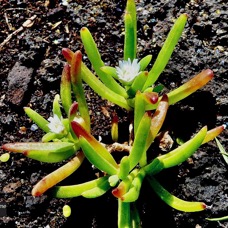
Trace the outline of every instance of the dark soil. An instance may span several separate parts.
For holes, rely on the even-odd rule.
[[[63,65],[65,61],[61,53],[62,48],[67,47],[71,49],[84,51],[80,40],[79,33],[80,28],[84,26],[88,27],[97,43],[103,59],[106,64],[115,66],[123,54],[123,14],[125,6],[125,1],[117,0],[69,1],[69,6],[63,6],[60,1],[54,0],[50,1],[0,0],[0,44],[4,41],[8,35],[17,29],[31,16],[38,15],[32,27],[24,29],[8,41],[0,51],[0,86],[0,144],[18,141],[40,141],[43,132],[34,129],[32,124],[23,111],[23,106],[30,106],[44,116],[48,118],[51,114],[53,96],[59,92],[59,84]],[[166,69],[159,79],[159,83],[164,84],[167,91],[175,88],[204,69],[209,68],[214,71],[215,77],[208,85],[190,97],[170,108],[164,130],[169,130],[172,136],[187,139],[201,127],[207,124],[209,129],[222,124],[228,121],[227,96],[228,81],[227,74],[227,0],[189,0],[159,1],[137,0],[138,14],[138,58],[152,53],[154,61],[174,20],[182,13],[187,13],[189,17],[184,33]],[[47,164],[34,161],[17,154],[12,154],[8,162],[0,164],[0,204],[6,206],[7,211],[4,217],[0,216],[0,227],[89,227],[117,227],[117,203],[110,193],[96,199],[90,200],[79,197],[71,200],[53,199],[49,193],[37,198],[31,197],[31,190],[33,185],[44,176],[63,164]],[[179,212],[165,205],[145,184],[138,203],[141,215],[143,228],[148,227],[179,227],[183,228],[202,227],[227,227],[227,222],[218,223],[204,220],[208,217],[221,217],[228,214],[228,195],[227,166],[214,141],[202,146],[190,160],[175,168],[164,171],[157,177],[170,192],[183,199],[193,201],[202,201],[212,207],[203,212],[191,213]],[[121,130],[126,130],[128,126],[127,115],[125,111],[110,104],[93,93],[89,88],[85,86],[92,119],[92,132],[96,137],[101,136],[104,142],[110,143],[110,115],[115,108],[121,119]],[[82,167],[68,180],[63,183],[74,184],[89,178],[94,178],[91,166],[85,161]],[[72,216],[67,219],[62,216],[62,208],[67,202],[72,208]],[[227,150],[226,129],[219,137],[220,141]],[[120,136],[122,141],[127,140],[128,136],[127,131]],[[84,61],[89,65],[85,55]],[[5,152],[0,149],[0,154]]]

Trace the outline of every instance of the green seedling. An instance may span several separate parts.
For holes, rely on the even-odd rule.
[[[183,212],[194,212],[203,210],[208,207],[202,202],[191,202],[180,199],[168,192],[156,179],[156,174],[164,170],[182,163],[194,154],[200,146],[214,139],[224,130],[225,126],[220,126],[208,131],[206,126],[187,141],[163,155],[151,156],[151,146],[158,137],[164,123],[169,107],[187,97],[208,83],[214,76],[211,70],[204,70],[179,87],[166,94],[160,94],[165,86],[159,85],[154,85],[165,68],[182,33],[187,20],[187,14],[181,14],[177,19],[172,28],[151,69],[145,69],[149,66],[152,56],[148,55],[139,60],[137,58],[137,23],[136,6],[134,0],[127,0],[126,11],[124,16],[125,34],[124,42],[123,59],[119,61],[116,67],[106,66],[99,51],[90,31],[85,27],[81,29],[80,34],[86,53],[95,73],[90,70],[82,61],[82,55],[80,51],[74,52],[64,47],[62,52],[67,62],[63,69],[60,86],[60,94],[55,96],[52,108],[53,116],[46,119],[35,111],[28,107],[23,108],[29,118],[45,132],[40,142],[8,143],[1,147],[11,152],[20,153],[32,159],[49,163],[65,161],[64,165],[46,176],[35,185],[32,191],[32,195],[37,197],[49,190],[55,198],[70,198],[77,197],[94,198],[104,195],[107,191],[111,191],[113,196],[118,199],[118,214],[117,223],[119,228],[133,227],[137,228],[141,226],[140,218],[136,203],[145,180],[149,182],[152,190],[168,205]],[[126,110],[132,112],[133,118],[129,134],[129,142],[125,144],[118,143],[119,137],[119,125],[117,113],[112,114],[111,134],[114,144],[107,145],[97,140],[91,133],[90,117],[82,82],[88,84],[97,94]],[[85,182],[74,185],[62,186],[58,184],[78,169],[83,163],[84,158],[88,160],[93,166],[99,170],[99,177]],[[124,151],[129,153],[117,159],[110,148],[115,148],[115,151]],[[63,214],[66,218],[71,215],[71,210],[66,204],[63,209]],[[228,156],[218,141],[218,146],[223,156]]]
[[[226,163],[227,165],[228,163],[228,154],[225,150],[225,149],[217,138],[215,138],[216,142],[221,154],[222,154],[223,157]]]

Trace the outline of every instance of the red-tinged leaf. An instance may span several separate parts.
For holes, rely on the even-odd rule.
[[[89,133],[78,123],[78,122],[74,121],[70,123],[74,132],[78,138],[83,137],[91,146],[96,152],[100,156],[101,156],[110,163],[113,167],[118,168],[118,166],[116,162],[112,156],[104,146],[98,141]]]
[[[178,88],[174,90],[169,93],[168,92],[169,102],[170,105],[175,103],[185,98],[199,89],[206,84],[212,79],[214,75],[212,70],[208,69],[206,70],[204,70],[200,73],[184,84]]]
[[[108,151],[104,149],[102,150],[95,150],[87,140],[81,136],[79,138],[79,142],[82,149],[86,157],[90,162],[92,164],[101,171],[110,175],[116,175],[118,171],[118,166],[114,159]]]
[[[132,148],[130,152],[129,158],[130,170],[134,168],[137,165],[141,158],[142,158],[145,163],[146,159],[146,145],[147,139],[150,129],[150,125],[152,116],[151,115],[151,111],[150,113],[149,111],[145,113],[140,122],[136,133],[134,142]]]
[[[71,122],[76,115],[78,110],[78,102],[73,102],[73,103],[70,108],[69,110],[69,114],[70,120]]]
[[[117,198],[120,198],[121,200],[122,196],[126,193],[126,190],[124,186],[123,185],[119,185],[118,187],[112,190],[112,194]]]
[[[148,180],[151,186],[155,192],[163,201],[174,209],[186,212],[194,212],[201,211],[207,208],[206,204],[202,202],[192,202],[183,200],[178,198],[171,194],[164,188],[160,184],[156,179],[151,176],[148,176]]]
[[[80,196],[84,192],[103,185],[104,183],[108,183],[108,180],[109,176],[104,176],[97,179],[79,184],[66,186],[58,186],[54,187],[53,193],[54,197],[59,198],[71,198]]]
[[[71,175],[73,172],[79,168],[83,161],[85,156],[84,155],[82,151],[80,151],[76,156],[67,163],[48,175],[46,176],[36,184],[32,190],[32,195],[35,196],[39,196],[58,183],[63,180],[67,177]]]
[[[81,73],[81,69],[82,55],[80,51],[76,51],[73,55],[72,57],[71,64],[71,79],[72,83],[76,84],[77,83]]]
[[[208,131],[205,138],[204,139],[203,143],[202,144],[206,143],[212,140],[216,137],[225,129],[226,125],[223,125],[219,126]]]
[[[116,197],[121,199],[124,194],[128,191],[131,185],[133,180],[138,173],[139,170],[138,169],[134,169],[125,179],[120,182],[118,186],[114,189],[113,188],[112,194]]]
[[[169,105],[168,100],[167,94],[163,95],[161,100],[160,101],[154,114],[151,121],[150,136],[152,141],[150,142],[152,142],[157,135],[163,124],[166,116]]]
[[[73,57],[74,52],[67,48],[63,48],[62,51],[62,53],[65,58],[70,65],[71,63],[71,61]]]
[[[70,82],[70,78],[71,80],[70,75],[70,65],[68,64],[66,64],[63,69],[62,75],[62,79],[61,82],[64,83],[66,82]]]
[[[94,148],[95,146],[95,148],[100,146],[101,144],[90,134],[77,122],[76,121],[72,121],[71,124],[72,128],[74,132],[78,138],[81,136],[85,138]]]
[[[113,116],[112,123],[111,132],[112,140],[116,142],[118,141],[118,116],[116,114]]]
[[[28,142],[24,143],[9,143],[2,146],[3,149],[11,152],[15,152],[22,153],[26,156],[35,160],[51,163],[58,162],[63,160],[66,159],[71,156],[75,153],[76,149],[73,143],[65,142],[57,142],[39,143]]]
[[[145,99],[147,102],[147,103],[152,104],[156,104],[158,101],[158,94],[155,92],[144,92],[143,95]]]

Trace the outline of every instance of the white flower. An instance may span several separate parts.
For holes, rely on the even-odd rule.
[[[63,124],[59,118],[55,113],[54,116],[55,117],[49,117],[48,120],[50,123],[49,122],[48,126],[51,132],[58,134],[62,133],[63,132],[65,128]]]
[[[140,72],[140,64],[139,64],[137,59],[134,59],[132,63],[129,57],[128,60],[119,61],[119,66],[117,67],[116,68],[117,75],[120,81],[124,84],[128,85],[132,83],[132,82],[135,78]]]

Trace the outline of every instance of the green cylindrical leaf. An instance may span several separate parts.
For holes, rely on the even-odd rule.
[[[45,133],[46,131],[46,133],[50,131],[49,127],[48,126],[49,122],[45,119],[39,114],[35,111],[28,107],[25,107],[24,110],[25,112],[28,116],[30,118],[37,124],[39,128],[41,128]]]
[[[156,158],[149,164],[143,168],[146,172],[147,173],[151,175],[154,175],[159,172],[163,169],[165,168],[169,168],[180,164],[183,162],[193,154],[198,148],[202,143],[206,135],[207,131],[207,127],[204,127],[191,139],[172,151],[164,155],[160,156]]]
[[[76,147],[75,149],[75,144],[66,142],[57,142],[39,143],[27,142],[25,143],[11,143],[3,145],[3,149],[13,152],[23,153],[23,155],[24,155],[35,160],[51,163],[59,162],[63,160],[68,158],[74,154],[77,149]]]
[[[151,113],[146,112],[140,122],[139,126],[136,133],[134,142],[132,148],[130,152],[129,158],[130,166],[130,170],[134,168],[138,163],[141,158],[146,151],[146,139],[147,139],[150,128],[151,118]]]
[[[173,208],[184,212],[194,212],[201,211],[205,209],[206,209],[206,205],[204,203],[200,202],[191,202],[182,200],[169,193],[165,188],[163,188],[155,178],[150,176],[149,178],[148,176],[148,180],[152,188],[159,197],[160,198],[167,204]]]
[[[102,62],[101,57],[94,40],[91,34],[88,29],[84,27],[85,28],[82,28],[80,32],[81,38],[85,48],[86,52],[91,63],[96,73],[104,84],[110,89],[120,95],[126,98],[128,96],[124,88],[119,85],[113,78],[111,75],[107,74],[99,68],[105,66],[103,60]]]
[[[118,174],[119,179],[123,180],[124,179],[128,176],[130,169],[130,165],[128,156],[124,156],[121,160]]]
[[[185,25],[187,21],[187,16],[186,14],[182,14],[176,21],[168,35],[168,36],[162,48],[159,53],[155,62],[152,68],[149,72],[148,78],[143,88],[143,91],[147,88],[154,84],[154,83],[158,78],[166,66],[181,35]]]
[[[81,116],[84,120],[86,125],[86,128],[89,132],[90,130],[90,117],[88,108],[85,96],[84,90],[82,84],[81,73],[82,55],[80,51],[76,51],[78,52],[74,53],[71,61],[71,78],[73,91],[76,97],[78,104],[79,111]]]
[[[202,143],[206,135],[207,131],[207,127],[203,127],[194,137],[182,145],[170,152],[164,155],[158,157],[162,162],[164,164],[164,168],[169,168],[178,165],[183,162],[193,154],[199,147]]]
[[[128,60],[128,58],[130,58],[132,62],[136,57],[137,41],[137,21],[136,10],[135,1],[133,0],[128,0],[127,2],[125,16],[124,15],[125,28],[125,32],[124,51],[124,60]]]
[[[83,192],[81,195],[86,198],[96,198],[101,196],[107,192],[111,187],[109,184],[108,180],[106,181],[105,181],[99,184],[95,187],[89,190]]]
[[[32,191],[32,195],[35,196],[39,196],[55,185],[63,180],[67,177],[71,175],[74,171],[78,169],[82,163],[84,159],[84,154],[80,151],[76,156],[67,163],[51,173],[46,176],[35,185]]]
[[[94,166],[102,171],[107,173],[111,175],[117,174],[117,168],[104,157],[101,153],[91,146],[91,145],[86,139],[81,136],[79,139],[80,145],[84,153],[87,158]]]
[[[125,33],[124,50],[124,60],[126,60],[130,59],[132,61],[136,58],[136,54],[135,39],[135,33],[133,21],[130,13],[126,12],[124,17],[125,25]]]
[[[87,158],[89,159],[96,160],[94,164],[96,167],[96,163],[102,163],[98,158],[96,159],[96,156],[101,158],[103,161],[107,161],[103,164],[105,165],[110,166],[116,170],[117,170],[118,166],[114,158],[113,157],[106,148],[89,133],[77,122],[73,121],[71,124],[72,128],[74,132],[80,140],[82,144],[80,145],[83,146],[84,146],[85,152],[88,156]],[[94,152],[95,153],[91,154],[93,150]],[[117,172],[113,173],[111,174],[117,174],[115,173]],[[91,150],[90,148],[91,146]]]
[[[121,199],[118,199],[118,228],[130,228],[131,226],[130,209],[130,203],[126,203],[121,201]]]
[[[143,96],[140,91],[138,91],[135,97],[135,101],[134,114],[134,134],[135,136],[138,129],[138,127],[142,118],[145,113],[145,102]]]
[[[116,69],[117,68],[108,66],[104,66],[100,68],[102,71],[109,75],[110,75],[116,79],[119,79],[117,73]]]
[[[82,78],[97,94],[106,99],[120,106],[121,107],[125,108],[125,109],[130,111],[131,109],[131,108],[128,104],[127,100],[122,96],[116,93],[111,90],[100,81],[82,62]]]
[[[140,63],[140,71],[144,71],[149,64],[152,58],[152,55],[148,55],[146,56],[140,60],[139,65]]]
[[[63,116],[62,115],[59,102],[60,102],[60,98],[59,94],[56,94],[54,98],[53,105],[53,109],[52,110],[53,114],[57,115],[59,119]]]
[[[105,176],[97,179],[80,184],[67,186],[56,186],[53,190],[53,196],[57,198],[71,198],[80,196],[82,193],[97,187],[98,186],[102,185],[104,183],[108,182],[108,180],[109,176]]]
[[[145,82],[146,82],[148,76],[148,72],[146,71],[144,71],[140,73],[134,80],[132,84],[128,90],[129,91],[127,91],[130,97],[134,97],[137,92],[137,91],[141,91]]]
[[[69,64],[66,64],[63,69],[61,80],[60,89],[60,94],[62,105],[66,113],[67,114],[68,114],[70,107],[72,103],[71,92],[71,87],[70,72],[70,68]]]

